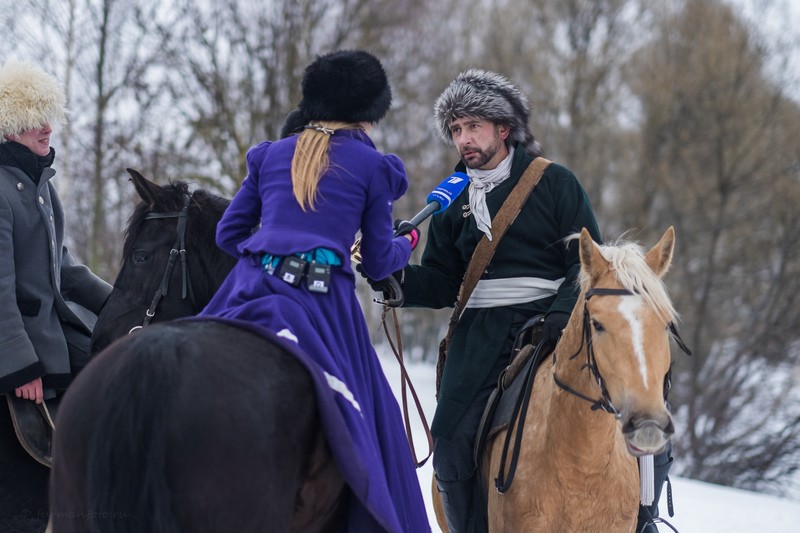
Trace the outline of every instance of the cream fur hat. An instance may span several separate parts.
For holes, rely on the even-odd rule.
[[[66,119],[66,97],[62,86],[56,79],[30,64],[13,61],[9,61],[0,67],[0,142],[5,142],[5,135],[16,135],[24,131],[38,128],[46,123],[54,127],[64,123]]]

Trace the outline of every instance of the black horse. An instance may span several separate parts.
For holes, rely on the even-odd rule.
[[[216,225],[229,203],[226,199],[210,194],[203,190],[196,190],[190,194],[186,183],[179,182],[163,187],[154,184],[134,170],[129,169],[133,184],[142,201],[135,208],[125,233],[121,268],[112,291],[95,326],[92,341],[92,352],[97,353],[116,339],[125,335],[134,327],[197,314],[206,305],[235,263],[234,259],[215,246]]]
[[[126,231],[123,264],[112,294],[96,325],[93,346],[102,350],[78,376],[65,395],[58,414],[50,489],[51,514],[54,533],[96,531],[122,532],[327,531],[341,521],[348,493],[322,434],[319,413],[309,372],[277,342],[238,327],[212,320],[165,321],[202,309],[233,263],[214,244],[215,227],[227,202],[196,191],[190,195],[184,183],[160,188],[130,170],[143,203],[138,205]],[[136,325],[144,327],[127,336]]]

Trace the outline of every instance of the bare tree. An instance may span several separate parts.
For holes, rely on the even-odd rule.
[[[641,161],[637,179],[621,189],[620,206],[631,206],[627,220],[650,235],[673,223],[679,234],[678,261],[671,276],[674,295],[684,318],[687,339],[696,351],[695,358],[677,358],[673,400],[681,424],[676,446],[679,450],[678,471],[690,477],[745,488],[778,488],[774,483],[800,467],[800,409],[797,402],[798,386],[787,371],[800,361],[796,325],[800,320],[797,296],[800,286],[800,223],[790,214],[800,198],[799,162],[795,139],[800,130],[800,109],[765,72],[766,44],[726,5],[716,0],[688,1],[677,13],[665,12],[652,41],[638,59],[635,89],[643,110]]]
[[[149,90],[152,82],[145,77],[163,45],[149,29],[150,21],[158,18],[159,3],[154,0],[70,0],[66,2],[21,2],[14,18],[15,43],[19,54],[39,61],[62,80],[68,93],[70,116],[69,126],[60,134],[59,180],[70,222],[70,236],[73,251],[100,275],[110,279],[115,274],[118,238],[124,219],[118,208],[121,194],[119,181],[124,174],[125,161],[135,138],[140,141],[147,133],[148,109],[156,100],[156,91]]]

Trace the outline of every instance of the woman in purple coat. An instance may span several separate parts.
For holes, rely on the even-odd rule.
[[[405,193],[408,184],[404,166],[398,156],[380,154],[367,134],[373,124],[383,118],[391,104],[391,91],[384,71],[378,59],[363,51],[337,51],[320,57],[307,67],[302,82],[302,102],[286,121],[283,140],[258,144],[247,153],[248,174],[217,227],[217,245],[240,260],[202,314],[255,322],[294,342],[318,364],[334,394],[355,451],[345,462],[335,443],[330,447],[352,492],[348,512],[347,531],[430,532],[410,449],[398,406],[375,353],[355,290],[355,278],[350,265],[350,249],[360,229],[362,266],[372,279],[382,279],[406,265],[418,235],[415,229],[403,237],[393,237],[392,203]]]

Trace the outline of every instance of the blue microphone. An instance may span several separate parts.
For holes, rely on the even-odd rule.
[[[469,178],[464,172],[455,172],[449,176],[432,191],[426,198],[427,205],[408,222],[416,227],[429,216],[440,213],[445,210],[464,189],[469,184]]]

